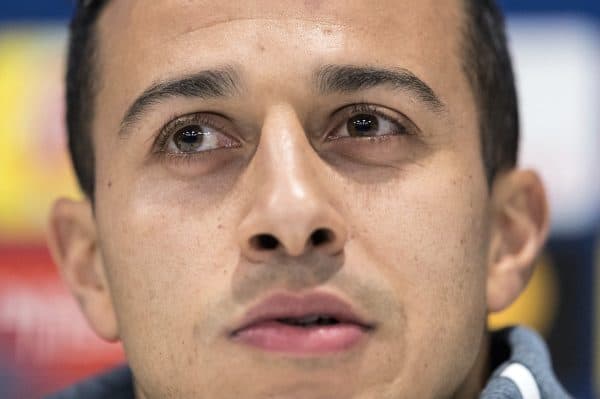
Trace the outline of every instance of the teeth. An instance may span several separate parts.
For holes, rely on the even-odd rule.
[[[324,318],[325,316],[314,315],[310,315],[303,318],[296,320],[300,323],[305,324],[316,323],[320,318]]]
[[[301,326],[306,326],[314,324],[319,325],[326,325],[337,324],[338,322],[336,319],[329,316],[323,315],[311,315],[301,318],[286,318],[278,319],[283,323]]]

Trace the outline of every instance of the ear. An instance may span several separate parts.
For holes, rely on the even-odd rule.
[[[508,307],[524,290],[532,274],[534,261],[547,238],[549,222],[548,207],[544,187],[538,175],[534,171],[514,170],[497,177],[492,190],[491,225],[491,235],[488,265],[487,290],[487,304],[489,312],[498,312]]]
[[[86,318],[94,331],[102,338],[109,341],[116,341],[119,337],[118,326],[104,267],[102,255],[98,245],[96,225],[92,210],[92,206],[88,200],[76,201],[65,199],[59,199],[54,205],[51,212],[49,227],[48,240],[49,247],[54,260],[58,267],[63,279],[77,300]]]

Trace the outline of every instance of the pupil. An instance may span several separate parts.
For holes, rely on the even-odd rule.
[[[364,114],[353,116],[348,122],[348,131],[351,136],[368,136],[373,134],[372,131],[376,131],[378,127],[378,122],[377,118],[372,115]]]
[[[204,138],[204,134],[200,126],[195,125],[193,126],[188,126],[183,128],[176,133],[174,138],[176,147],[182,152],[191,152],[197,150],[202,144]]]

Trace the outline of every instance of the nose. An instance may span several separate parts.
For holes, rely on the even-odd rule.
[[[278,108],[268,113],[264,121],[259,144],[246,176],[248,182],[255,190],[247,214],[243,217],[238,230],[239,242],[242,254],[252,261],[261,262],[277,254],[297,257],[311,251],[317,251],[333,256],[342,252],[347,238],[347,229],[343,218],[332,202],[332,196],[326,180],[330,176],[328,166],[316,153],[310,143],[294,111],[286,108]]]

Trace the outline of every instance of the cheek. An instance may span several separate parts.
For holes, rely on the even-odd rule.
[[[479,279],[486,270],[483,262],[487,239],[487,220],[486,195],[484,190],[475,188],[469,177],[449,179],[440,176],[430,181],[422,180],[415,182],[392,181],[380,186],[361,187],[345,197],[354,199],[350,207],[353,237],[357,244],[361,244],[380,264],[389,265],[390,269],[417,281],[428,283],[441,283],[440,278],[467,274],[466,278]]]
[[[354,194],[349,198],[357,198],[352,212],[353,234],[351,245],[356,255],[375,265],[378,271],[393,287],[397,302],[405,308],[406,330],[407,363],[415,366],[412,371],[431,373],[437,367],[446,367],[446,370],[437,370],[440,375],[450,375],[449,363],[440,362],[427,366],[423,359],[453,359],[455,366],[461,357],[467,362],[474,361],[479,341],[484,330],[486,314],[485,297],[487,234],[488,236],[485,181],[475,181],[466,174],[462,177],[437,175],[429,178],[394,181],[378,187],[371,187]],[[420,365],[430,370],[419,370]]]
[[[110,210],[98,213],[103,256],[109,275],[112,293],[120,325],[120,332],[130,361],[144,363],[144,359],[166,360],[172,363],[174,359],[164,359],[165,353],[171,356],[189,356],[167,348],[178,348],[183,349],[192,347],[194,323],[210,308],[210,299],[223,294],[216,291],[228,288],[229,269],[237,263],[239,254],[232,246],[232,223],[224,211],[229,205],[222,205],[218,198],[207,195],[199,195],[203,190],[176,189],[162,185],[147,185],[141,182],[133,185],[128,196],[110,195],[99,195],[98,209]],[[216,325],[204,325],[204,333],[209,335],[218,333]],[[152,366],[141,364],[140,368],[147,368]]]

